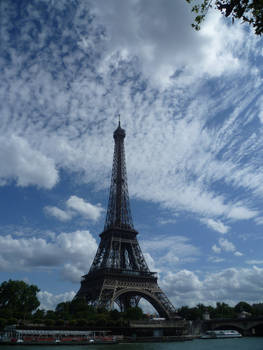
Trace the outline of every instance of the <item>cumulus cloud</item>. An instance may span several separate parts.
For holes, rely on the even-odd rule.
[[[160,284],[177,307],[184,305],[194,306],[199,303],[203,303],[206,305],[215,305],[215,303],[224,301],[232,305],[234,305],[245,298],[250,303],[261,301],[261,296],[263,289],[262,277],[263,273],[263,269],[254,266],[252,269],[243,268],[239,269],[235,268],[231,268],[225,269],[219,272],[207,274],[205,277],[201,278],[194,272],[186,270],[182,270],[175,273],[168,272]]]
[[[0,161],[2,165],[0,171],[0,181],[2,185],[9,181],[10,179],[15,180],[18,186],[24,186],[35,185],[39,187],[43,187],[49,189],[53,187],[57,182],[59,178],[55,163],[53,159],[47,157],[37,150],[33,149],[26,139],[15,135],[10,135],[6,136],[0,136]]]
[[[100,218],[101,214],[104,210],[100,204],[94,205],[77,196],[73,195],[66,201],[65,206],[65,210],[59,208],[54,206],[47,206],[43,209],[47,214],[53,216],[62,221],[67,221],[71,219],[76,215],[80,215],[87,219],[89,219],[95,222]]]
[[[218,302],[226,302],[233,306],[245,298],[249,303],[260,302],[263,289],[262,279],[263,275],[263,269],[254,266],[251,268],[230,268],[217,272],[207,274],[201,278],[195,272],[184,269],[177,272],[167,272],[159,282],[161,287],[177,308],[184,305],[194,306],[200,303],[207,305],[214,305]],[[75,295],[73,291],[56,295],[46,291],[38,292],[38,297],[41,303],[41,307],[45,309],[54,309],[57,304],[64,301],[72,300]],[[141,306],[152,313],[153,309],[142,300]]]
[[[84,216],[94,221],[97,221],[101,214],[104,210],[102,209],[100,205],[95,206],[83,200],[83,199],[73,195],[67,200],[66,204],[69,208],[74,210]]]
[[[40,308],[46,310],[54,310],[59,303],[63,302],[70,301],[74,298],[76,292],[72,291],[59,294],[56,295],[47,291],[41,291],[39,292],[38,292],[37,296],[40,302]]]
[[[35,268],[56,268],[60,270],[61,276],[70,281],[75,282],[80,281],[80,276],[88,272],[88,271],[97,249],[97,243],[89,231],[77,231],[70,233],[61,233],[55,237],[53,241],[49,241],[42,238],[15,238],[11,235],[4,236],[0,236],[0,271],[28,270]],[[16,263],[14,266],[13,259],[14,255],[16,258]]]
[[[226,239],[220,238],[219,240],[219,244],[222,249],[227,252],[233,252],[235,251],[235,247],[233,243]]]

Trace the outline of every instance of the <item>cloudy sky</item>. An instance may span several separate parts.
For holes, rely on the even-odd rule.
[[[211,11],[199,33],[191,28],[192,12],[185,0],[1,0],[0,5],[0,73],[0,281],[20,278],[41,288],[39,296],[43,307],[51,308],[59,302],[71,299],[79,288],[81,275],[87,273],[96,251],[106,214],[114,144],[112,134],[116,128],[119,114],[127,135],[125,140],[127,169],[132,212],[141,247],[151,269],[159,273],[159,283],[176,307],[200,303],[211,304],[222,301],[235,305],[239,301],[262,302],[263,282],[263,212],[263,97],[262,78],[263,48],[262,41],[247,25],[225,21],[218,13]]]

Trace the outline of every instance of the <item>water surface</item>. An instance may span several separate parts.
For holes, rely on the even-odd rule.
[[[110,345],[80,345],[82,346],[74,345],[75,346],[69,345],[50,346],[42,345],[32,345],[28,346],[18,345],[14,346],[6,345],[1,346],[0,349],[5,350],[107,350],[176,350],[263,350],[263,337],[248,338],[244,337],[245,338],[223,339],[210,339],[206,340],[196,339],[192,341],[179,342],[161,343],[130,343]]]

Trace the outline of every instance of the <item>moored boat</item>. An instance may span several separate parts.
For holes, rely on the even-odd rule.
[[[110,332],[104,331],[88,331],[66,330],[40,330],[16,329],[12,328],[2,334],[0,340],[0,345],[33,345],[31,344],[40,345],[68,345],[66,344],[74,345],[72,344],[79,345],[104,344],[114,344],[118,343],[117,337],[107,334]]]
[[[243,336],[237,331],[235,330],[213,330],[211,331],[206,331],[202,336],[201,334],[200,339],[212,339],[229,338],[239,338]]]

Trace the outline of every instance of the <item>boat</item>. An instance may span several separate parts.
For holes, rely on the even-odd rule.
[[[211,331],[206,331],[202,336],[201,334],[200,339],[214,339],[231,338],[239,338],[243,336],[237,331],[235,330],[213,330]]]
[[[108,331],[88,331],[66,330],[35,330],[21,329],[11,328],[2,333],[0,339],[0,345],[33,345],[31,344],[40,345],[64,345],[68,344],[73,345],[110,344],[114,344],[118,343],[118,337],[110,335]]]

